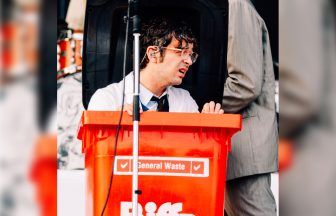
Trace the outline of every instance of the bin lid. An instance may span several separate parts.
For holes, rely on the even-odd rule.
[[[223,128],[230,129],[236,131],[240,130],[242,126],[242,119],[241,115],[237,114],[214,114],[192,113],[183,113],[161,112],[145,112],[141,114],[140,119],[139,126],[157,126],[190,127],[218,128]],[[78,138],[81,139],[81,135],[83,127],[88,126],[99,125],[103,126],[114,125],[118,125],[120,116],[120,111],[84,111],[81,118],[80,127],[78,133]],[[122,118],[121,125],[126,126],[133,126],[133,117],[124,112]]]

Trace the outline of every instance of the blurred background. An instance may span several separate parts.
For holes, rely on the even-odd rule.
[[[57,215],[57,194],[72,190],[72,194],[81,193],[84,187],[83,160],[81,152],[81,143],[76,139],[77,125],[84,106],[82,102],[83,64],[84,19],[86,5],[95,2],[82,0],[1,0],[0,42],[1,46],[0,63],[0,215]],[[336,35],[335,0],[253,0],[257,10],[265,20],[269,30],[272,44],[272,50],[278,83],[277,96],[281,137],[279,148],[280,182],[280,215],[336,215],[334,183],[336,179],[336,150],[335,111],[336,53]],[[84,209],[76,209],[74,202],[84,206],[84,197],[74,200],[70,197],[59,200],[58,215],[83,215]],[[278,15],[274,10],[274,6],[278,7]]]
[[[280,215],[336,215],[335,197],[336,159],[334,155],[336,151],[336,116],[334,112],[336,107],[336,90],[335,86],[336,76],[336,36],[335,1],[327,0],[310,0],[306,1],[296,0],[289,1],[279,1],[279,22],[280,96],[280,131],[282,147],[280,151],[280,158],[284,163],[282,169],[280,167]]]
[[[0,41],[1,46],[0,79],[0,209],[0,215],[56,215],[56,164],[56,135],[57,129],[55,116],[51,113],[56,111],[56,80],[55,76],[56,70],[56,34],[57,18],[56,1],[22,0],[2,0],[1,4]]]

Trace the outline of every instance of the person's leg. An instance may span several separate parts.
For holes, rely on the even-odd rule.
[[[228,181],[227,181],[226,185],[225,206],[226,215],[231,216],[276,216],[276,203],[272,192],[270,187],[271,185],[271,173],[262,174],[244,177]]]

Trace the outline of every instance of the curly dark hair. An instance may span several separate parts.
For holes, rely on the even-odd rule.
[[[165,47],[170,44],[173,38],[177,39],[179,42],[179,48],[182,48],[182,42],[184,41],[188,44],[189,42],[193,44],[195,51],[197,48],[197,42],[196,38],[191,29],[186,22],[179,20],[170,19],[163,17],[157,17],[152,19],[148,22],[142,25],[141,36],[141,42],[142,46],[141,51],[141,56],[143,56],[143,59],[140,65],[141,69],[145,68],[149,60],[146,54],[146,50],[148,46],[152,46]],[[161,57],[164,58],[164,50],[160,48]]]

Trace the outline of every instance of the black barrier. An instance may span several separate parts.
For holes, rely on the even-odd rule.
[[[196,101],[200,107],[206,102],[213,100],[220,102],[223,94],[223,87],[227,72],[226,65],[228,18],[228,1],[204,0],[141,0],[142,14],[142,20],[144,21],[156,16],[161,15],[168,17],[178,17],[188,22],[199,41],[199,57],[197,61],[189,70],[180,87],[188,90]],[[93,93],[98,89],[106,86],[111,83],[120,81],[122,78],[122,66],[124,49],[125,26],[123,18],[126,14],[128,1],[114,0],[115,1],[101,0],[89,0],[87,3],[85,24],[83,58],[83,104],[86,109]],[[127,73],[132,70],[132,56],[129,55],[127,61]],[[128,48],[130,53],[132,53],[132,42],[130,41]]]

